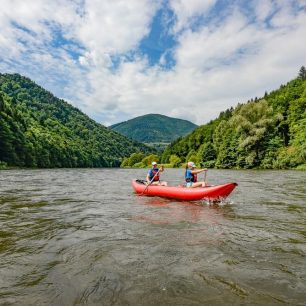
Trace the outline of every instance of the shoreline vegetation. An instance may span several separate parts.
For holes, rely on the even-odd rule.
[[[171,163],[159,163],[160,157],[156,155],[154,157],[150,156],[146,156],[140,161],[136,161],[135,164],[132,164],[133,160],[137,159],[136,154],[139,158],[140,153],[133,153],[131,157],[130,157],[132,161],[128,160],[130,159],[126,157],[120,167],[126,169],[146,169],[151,168],[151,161],[158,161],[158,164],[163,164],[164,168],[179,169],[177,168],[185,169],[187,162],[182,163],[179,161],[177,156],[172,156],[170,159]],[[294,168],[262,168],[258,167],[248,168],[218,168],[209,166],[202,162],[197,164],[198,168],[205,168],[223,170],[289,170],[306,171],[306,164],[301,164]]]
[[[270,93],[266,92],[262,98],[256,98],[221,112],[218,118],[196,128],[186,136],[180,137],[165,147],[163,151],[132,140],[96,122],[65,101],[57,98],[30,80],[17,74],[0,74],[0,169],[23,168],[100,168],[104,167],[143,168],[150,167],[153,160],[169,168],[183,168],[187,161],[193,161],[200,167],[222,169],[281,169],[306,170],[306,70],[303,66],[299,72],[298,77]]]

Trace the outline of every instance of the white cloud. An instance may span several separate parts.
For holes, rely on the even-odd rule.
[[[100,84],[99,88],[111,83],[107,79],[111,62],[110,55],[123,53],[136,47],[140,40],[148,33],[151,20],[160,2],[151,4],[149,0],[143,1],[134,0],[128,1],[86,1],[82,7],[82,1],[65,1],[57,0],[53,1],[35,0],[30,1],[16,0],[3,0],[1,4],[3,9],[0,13],[0,61],[2,70],[10,72],[20,72],[30,76],[51,90],[71,100],[75,99],[77,103],[84,107],[89,106],[92,99],[90,95],[96,96],[97,94],[91,90],[94,85],[94,77],[98,75]],[[85,50],[79,58],[72,58],[69,51],[76,46],[69,46],[65,48],[52,45],[58,30],[65,39],[72,39]],[[61,87],[56,90],[55,83],[52,79],[58,80],[57,86]],[[61,84],[60,78],[66,83],[65,88]]]
[[[120,72],[112,76],[111,83],[118,90],[117,94],[118,108],[126,113],[138,115],[150,112],[161,112],[170,115],[193,119],[198,123],[203,123],[217,116],[219,112],[230,106],[264,94],[265,90],[271,90],[293,77],[305,58],[306,45],[301,45],[301,37],[305,37],[305,14],[303,13],[287,26],[270,29],[250,23],[244,15],[237,10],[221,25],[212,27],[204,27],[197,32],[187,31],[181,35],[176,53],[177,65],[172,71],[164,71],[157,68],[145,68],[145,62],[123,63]],[[274,18],[280,18],[276,14]],[[110,100],[116,99],[112,96]],[[98,105],[95,101],[91,103]],[[97,92],[102,91],[101,87]]]
[[[265,90],[272,90],[295,76],[299,68],[306,63],[306,14],[304,10],[294,11],[291,1],[253,1],[255,22],[251,22],[250,16],[232,3],[233,11],[224,15],[222,22],[214,20],[195,29],[193,23],[194,17],[207,15],[216,1],[170,1],[169,6],[173,8],[177,18],[174,27],[178,44],[171,51],[176,61],[175,67],[168,71],[158,65],[150,66],[147,58],[139,53],[138,44],[149,32],[154,15],[163,2],[141,1],[92,1],[79,2],[67,0],[46,1],[42,0],[17,1],[3,0],[0,15],[0,70],[9,72],[15,71],[29,76],[58,95],[71,101],[91,116],[102,120],[102,123],[110,124],[148,113],[157,113],[189,119],[199,124],[204,123],[216,117],[220,112],[233,105],[264,94]],[[65,47],[54,45],[54,37],[59,30],[63,37],[75,41],[66,43]],[[112,59],[114,55],[118,61],[118,69],[112,69]],[[133,52],[132,60],[127,60],[125,55]],[[21,28],[12,26],[12,22],[18,23]],[[72,56],[71,51],[75,52],[78,56]],[[165,64],[165,57],[159,62]],[[303,0],[298,3],[303,6]],[[269,25],[264,21],[269,19]]]
[[[192,23],[194,17],[203,15],[207,13],[215,4],[218,0],[204,0],[206,1],[200,0],[170,0],[169,5],[176,15],[177,21],[173,30],[177,32],[185,28],[188,28]]]
[[[192,67],[198,70],[205,70],[220,65],[224,65],[225,60],[227,62],[237,57],[237,52],[245,48],[249,49],[252,47],[255,49],[254,43],[260,34],[253,26],[247,26],[248,21],[240,12],[234,12],[221,26],[205,27],[196,32],[192,31],[185,31],[181,36],[179,40],[180,46],[176,53],[176,57],[179,67],[183,67],[188,68]]]
[[[108,1],[93,0],[85,2],[84,15],[80,23],[77,34],[78,39],[85,47],[87,51],[80,59],[80,63],[90,63],[95,66],[102,67],[106,67],[111,64],[110,55],[115,55],[122,54],[136,48],[139,41],[150,31],[150,23],[156,11],[159,6],[159,2],[152,2],[148,0],[142,1],[135,0],[123,1]]]
[[[262,22],[267,18],[274,12],[276,7],[276,3],[272,0],[267,0],[263,1],[261,0],[257,0],[253,2],[254,7],[256,16],[259,22]]]

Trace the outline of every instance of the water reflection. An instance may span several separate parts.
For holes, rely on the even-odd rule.
[[[208,205],[202,202],[196,202],[178,201],[154,197],[140,197],[136,196],[135,199],[137,206],[145,208],[141,210],[141,213],[134,214],[131,218],[133,221],[161,227],[163,229],[179,231],[179,235],[171,238],[178,243],[183,244],[182,248],[210,245],[219,245],[223,241],[229,217],[233,218],[234,212],[233,207],[230,205],[221,206],[216,204],[212,205]],[[171,234],[168,233],[168,239],[170,239]]]
[[[224,218],[233,217],[234,211],[232,205],[226,204],[228,205],[209,204],[198,201],[199,202],[178,201],[156,197],[143,197],[135,196],[135,202],[139,205],[149,206],[151,208],[149,217],[145,211],[143,215],[135,216],[134,220],[142,220],[154,224],[173,224],[181,222],[186,222],[195,223],[199,225],[204,224],[221,224],[224,222]]]

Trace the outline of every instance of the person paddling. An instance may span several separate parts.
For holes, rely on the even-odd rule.
[[[191,161],[190,160],[187,164],[185,174],[186,187],[191,188],[201,187],[205,187],[206,186],[206,182],[204,181],[197,181],[197,174],[208,170],[207,168],[196,170],[195,171],[196,165]]]
[[[164,181],[160,181],[160,173],[164,171],[164,167],[165,166],[161,165],[159,170],[157,163],[154,160],[152,163],[152,168],[149,170],[146,178],[147,184],[156,185],[167,186],[167,182]]]

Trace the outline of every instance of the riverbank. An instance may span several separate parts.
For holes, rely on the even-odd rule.
[[[33,167],[29,168],[25,167],[9,166],[6,164],[1,163],[3,164],[0,164],[0,171],[3,170],[18,170],[22,169],[27,170],[36,169],[34,170],[55,169],[117,169],[119,168],[128,170],[129,169],[147,169],[152,167],[147,165],[139,167],[141,166],[114,167],[81,167],[71,168],[63,167],[43,168]],[[234,168],[230,169],[214,168],[206,167],[211,170],[213,169],[216,170],[246,170],[244,171],[253,170],[267,170],[265,171],[271,170],[284,171],[288,170],[301,171],[306,171],[306,164],[302,165],[299,165],[299,166],[295,168],[281,169],[266,169],[260,168],[246,169]],[[169,164],[163,164],[164,168],[171,169],[185,169],[185,165],[182,165],[178,167],[174,167],[173,165]],[[201,167],[204,168],[205,166]]]
[[[225,168],[220,168],[208,167],[204,165],[201,167],[199,166],[198,168],[205,168],[217,170],[277,170],[282,171],[287,170],[291,170],[306,171],[306,164],[302,164],[304,165],[300,165],[295,168],[279,169],[273,169],[255,168],[249,169],[233,168],[229,169]],[[137,165],[136,166],[132,166],[122,167],[120,168],[127,169],[144,169],[152,167],[149,165],[140,165],[142,166]],[[163,168],[174,169],[185,169],[186,166],[183,164],[179,166],[174,166],[171,164],[161,164],[165,167]]]

